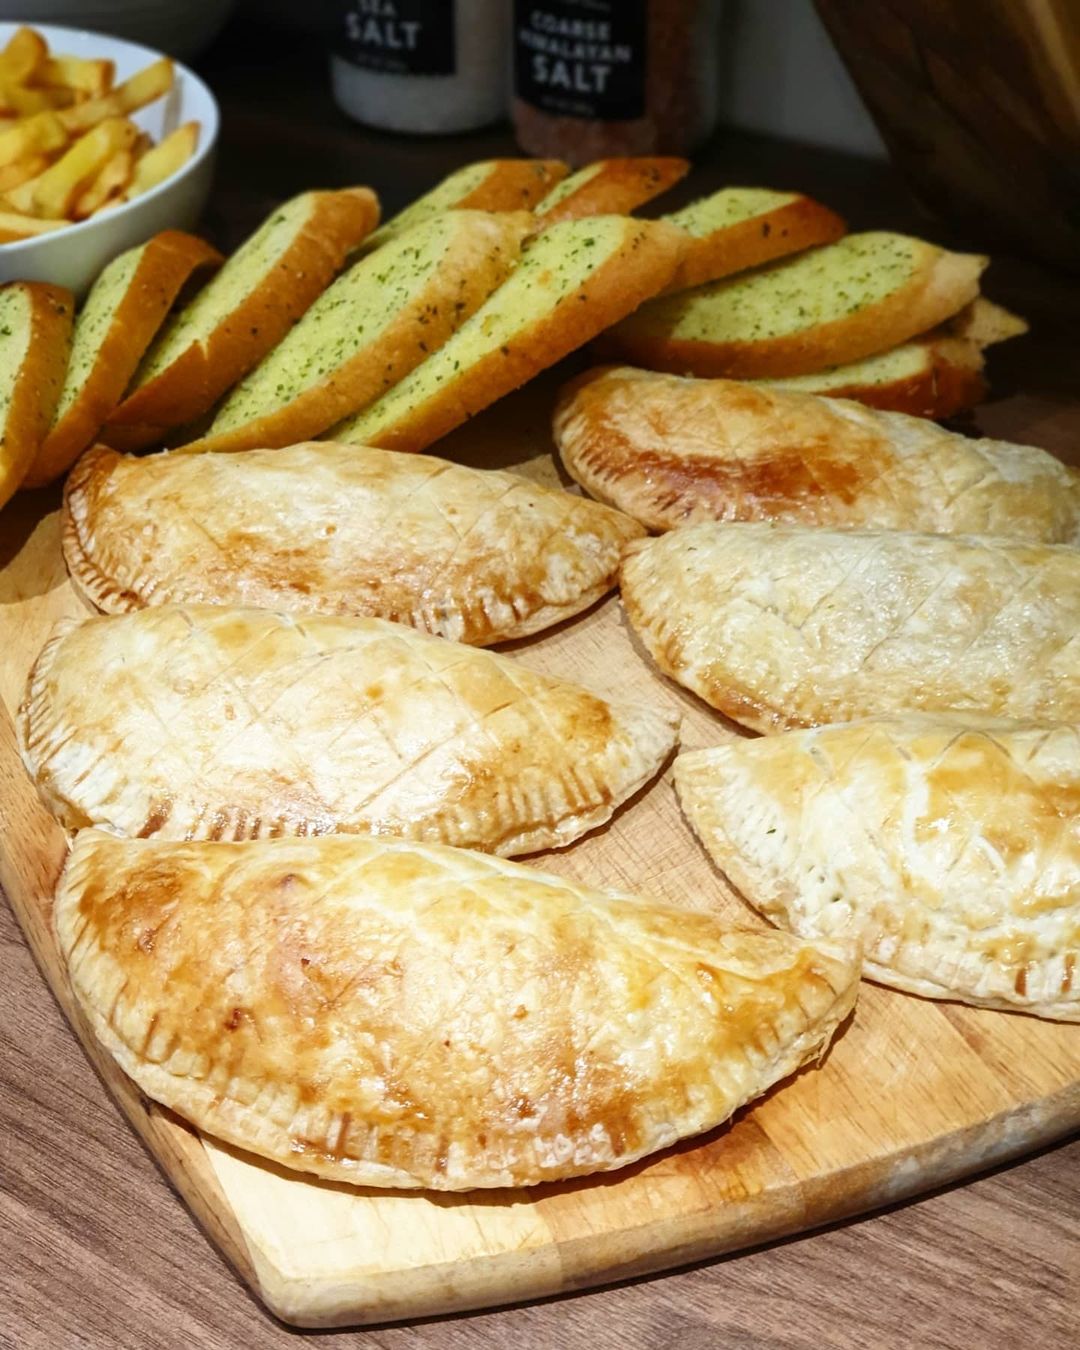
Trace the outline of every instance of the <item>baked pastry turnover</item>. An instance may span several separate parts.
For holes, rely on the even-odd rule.
[[[614,585],[623,546],[644,533],[639,525],[611,509],[506,472],[472,469],[430,457],[321,442],[265,451],[133,458],[97,446],[82,457],[67,479],[64,551],[73,578],[98,608],[115,613],[170,602],[254,605],[271,609],[383,617],[462,642],[483,645],[531,634],[585,609]]]
[[[981,725],[956,717],[909,716],[901,719],[860,721],[745,740],[682,756],[676,762],[676,782],[683,808],[711,856],[752,904],[776,922],[806,938],[862,942],[869,977],[911,993],[1080,1022],[1080,732],[1076,726],[989,721]]]
[[[101,1041],[141,1089],[203,1130],[282,1165],[361,1185],[459,1190],[519,1186],[612,1169],[725,1121],[738,1107],[822,1052],[856,996],[859,963],[851,944],[810,944],[778,931],[728,931],[713,917],[597,892],[530,868],[466,851],[358,836],[223,843],[134,842],[89,829],[78,835],[56,895],[56,930],[76,994]]]
[[[68,829],[94,823],[128,835],[166,839],[235,839],[358,831],[430,840],[510,855],[564,844],[609,818],[617,806],[657,772],[675,744],[675,719],[647,708],[614,705],[578,686],[535,673],[509,658],[433,638],[381,620],[307,616],[302,619],[255,609],[165,606],[127,615],[61,623],[32,671],[19,721],[24,760],[46,803]]]
[[[726,380],[691,379],[623,367],[591,371],[565,388],[554,417],[555,436],[565,468],[593,497],[618,507],[651,529],[661,531],[709,520],[771,520],[837,528],[870,527],[945,533],[979,533],[1051,543],[1080,544],[1080,474],[1039,448],[986,439],[975,440],[950,432],[925,419],[868,408],[859,403]]]
[[[815,529],[754,523],[696,525],[630,547],[622,572],[622,595],[630,621],[661,669],[731,718],[761,732],[908,711],[952,710],[1032,720],[1080,721],[1080,549],[1023,543],[987,537]]]

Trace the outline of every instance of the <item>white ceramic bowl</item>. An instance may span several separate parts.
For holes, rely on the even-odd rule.
[[[197,222],[210,189],[219,123],[217,104],[206,85],[191,71],[177,62],[175,85],[168,95],[133,115],[133,120],[157,141],[177,126],[192,120],[200,122],[199,144],[194,155],[178,172],[133,201],[105,212],[100,216],[36,238],[0,245],[0,282],[35,279],[65,286],[81,297],[105,265],[120,253],[149,239],[154,234],[166,228],[189,229]],[[49,25],[35,25],[55,52],[114,60],[117,83],[160,57],[157,50],[94,32]],[[0,23],[0,46],[5,45],[17,24]]]

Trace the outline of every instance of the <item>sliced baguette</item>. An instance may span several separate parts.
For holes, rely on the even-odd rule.
[[[287,336],[226,398],[205,436],[181,448],[190,451],[225,451],[280,447],[307,440],[376,399],[439,348],[507,276],[520,253],[523,240],[533,230],[532,214],[455,210],[441,214],[411,229],[352,266],[324,292]]]
[[[946,322],[942,331],[950,336],[970,340],[982,348],[1026,334],[1029,330],[1029,324],[1024,318],[991,301],[980,295],[971,303]]]
[[[655,300],[604,335],[599,348],[607,356],[652,369],[706,376],[754,379],[810,374],[885,351],[935,327],[970,303],[978,293],[979,276],[989,261],[982,256],[952,253],[921,240],[887,232],[856,234],[755,271]]]
[[[842,237],[846,232],[845,220],[820,203],[800,194],[765,189],[730,187],[717,192],[663,218],[685,230],[691,237],[680,268],[667,291],[673,292],[697,286]]]
[[[464,209],[504,212],[532,209],[568,171],[568,166],[559,160],[504,159],[472,163],[457,170],[380,227],[364,243],[364,252],[368,253],[409,229],[447,210]]]
[[[1028,332],[1028,323],[1022,318],[980,296],[960,312],[929,333],[883,353],[815,374],[756,381],[760,385],[853,399],[873,408],[938,419],[947,418],[975,406],[986,396],[988,386],[983,373],[985,348]]]
[[[421,450],[596,335],[601,330],[665,286],[681,256],[686,236],[665,222],[635,220],[625,216],[600,216],[555,225],[532,240],[508,279],[439,351],[376,403],[327,434],[327,439],[401,450]]]
[[[886,352],[814,374],[751,382],[762,386],[856,400],[869,407],[934,419],[948,418],[981,402],[988,388],[983,372],[982,347],[968,338],[946,336],[941,328],[932,335],[907,342]]]
[[[215,278],[165,326],[146,353],[126,398],[110,417],[102,438],[116,448],[141,448],[161,438],[166,431],[197,419],[276,345],[330,282],[351,247],[367,236],[378,221],[378,200],[369,189],[362,188],[333,192],[308,192],[279,207],[225,264]]]
[[[556,223],[603,214],[625,214],[662,193],[687,174],[691,165],[688,160],[672,157],[629,157],[597,161],[561,181],[534,209],[538,228],[545,229]]]
[[[71,292],[53,285],[31,282],[14,282],[0,287],[0,508],[4,505],[21,485],[50,424],[63,383],[70,347],[74,302]]]
[[[38,487],[62,475],[95,438],[110,413],[116,408],[143,354],[168,313],[182,286],[197,269],[219,265],[223,260],[220,254],[203,240],[179,231],[165,231],[114,259],[99,276],[76,319],[70,359],[53,422],[24,482],[26,487]]]

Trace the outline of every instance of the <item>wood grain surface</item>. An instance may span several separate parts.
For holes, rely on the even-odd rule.
[[[1080,1268],[1078,1149],[1074,1143],[1018,1167],[892,1213],[667,1278],[505,1312],[329,1337],[335,1344],[450,1345],[556,1344],[569,1346],[842,1345],[1074,1345]],[[225,1270],[162,1183],[92,1076],[47,994],[6,911],[0,911],[7,980],[0,982],[0,1122],[5,1133],[0,1166],[0,1346],[216,1346],[284,1344],[290,1333],[269,1321]],[[1080,368],[1070,317],[1076,290],[1020,266],[1005,272],[996,296],[1046,319],[1021,359],[1005,352],[994,373],[1011,394],[979,413],[984,428],[1066,452],[1075,442],[1080,424],[1073,393]],[[304,171],[304,181],[346,182],[345,148],[356,154],[357,132],[305,123],[302,99],[276,127],[260,129],[286,151],[249,164],[246,178],[225,173],[218,218],[226,244],[272,183]],[[756,181],[787,182],[830,196],[812,175],[834,182],[833,203],[845,207],[840,190],[851,190],[853,204],[881,170],[744,144],[732,155],[718,154],[710,172],[731,175],[757,162]],[[421,142],[405,164],[383,165],[391,193],[422,166],[434,178],[440,164],[509,150],[492,136],[449,151]],[[241,78],[236,84],[234,138],[223,147],[225,163],[253,144],[256,110]],[[520,452],[521,415],[496,408],[491,431]],[[7,515],[0,520],[0,558],[25,547],[26,526]],[[288,146],[323,149],[300,164]],[[624,864],[634,872],[656,860],[630,856]],[[1010,1057],[1009,1070],[1026,1072],[1023,1056]],[[326,110],[313,93],[309,103],[326,120]],[[47,858],[47,839],[28,843]],[[13,607],[4,604],[5,635]],[[38,579],[39,597],[52,584]]]

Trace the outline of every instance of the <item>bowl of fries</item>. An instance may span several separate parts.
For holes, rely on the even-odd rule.
[[[204,206],[210,185],[218,127],[218,107],[208,88],[193,72],[150,48],[102,34],[58,26],[0,23],[0,281],[39,280],[65,286],[81,297],[108,261],[165,228],[190,229]]]

